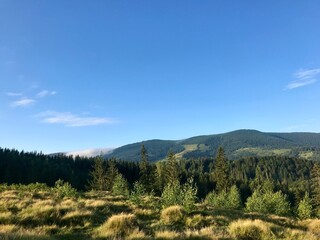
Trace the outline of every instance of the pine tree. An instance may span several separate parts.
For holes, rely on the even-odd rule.
[[[180,182],[179,175],[179,169],[177,161],[173,152],[169,152],[167,159],[166,166],[166,179],[165,179],[167,183],[168,184],[176,182]]]
[[[93,169],[90,173],[91,179],[89,182],[89,184],[88,188],[92,190],[94,190],[103,191],[107,189],[107,178],[106,171],[103,158],[100,156],[96,158],[93,165]]]
[[[110,159],[109,161],[108,159],[108,166],[106,176],[106,190],[111,191],[114,183],[115,179],[119,173],[118,172],[118,171],[115,160],[114,159]]]
[[[303,199],[299,202],[297,210],[297,214],[300,220],[301,219],[306,219],[311,218],[312,214],[312,205],[310,197],[308,192],[306,192]]]
[[[129,193],[128,184],[126,180],[123,176],[122,174],[117,174],[116,179],[115,177],[114,183],[112,187],[112,193],[116,195],[130,196],[129,195]]]
[[[314,163],[314,165],[311,171],[312,189],[312,197],[314,205],[319,212],[320,208],[320,164],[318,163]]]
[[[148,159],[148,155],[144,145],[142,145],[141,150],[141,159],[139,167],[140,169],[140,180],[139,178],[140,183],[144,186],[147,191],[147,192],[151,192],[153,188],[153,184],[154,180],[152,175],[153,171],[152,167],[149,162]]]
[[[213,178],[216,184],[216,188],[218,192],[225,191],[227,191],[229,184],[229,168],[228,163],[225,156],[224,149],[221,147],[219,147],[217,154],[216,160],[214,165]]]

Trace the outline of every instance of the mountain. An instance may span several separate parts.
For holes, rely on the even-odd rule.
[[[233,159],[250,156],[265,156],[276,155],[300,157],[312,160],[320,159],[320,133],[308,133],[304,132],[288,133],[272,133],[262,132],[255,130],[239,130],[221,134],[198,136],[182,140],[150,140],[131,144],[120,147],[105,155],[106,158],[115,157],[123,160],[134,161],[139,161],[141,145],[143,144],[147,149],[150,161],[164,160],[170,150],[176,153],[177,158],[207,157],[214,156],[218,147],[221,146],[225,149],[226,154],[229,159]]]

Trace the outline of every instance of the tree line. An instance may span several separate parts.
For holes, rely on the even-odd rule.
[[[41,153],[29,153],[0,148],[0,183],[13,184],[17,183],[26,184],[40,182],[52,186],[60,179],[71,184],[71,186],[81,191],[90,190],[110,191],[129,195],[130,191],[133,197],[143,194],[152,194],[168,200],[167,204],[176,203],[186,204],[190,202],[203,200],[215,206],[238,208],[242,205],[253,211],[268,212],[286,214],[291,205],[296,211],[301,203],[307,203],[315,210],[320,206],[320,166],[314,162],[295,158],[275,156],[267,157],[252,157],[230,161],[226,158],[223,148],[218,148],[216,156],[193,159],[176,159],[174,152],[169,152],[166,161],[161,161],[154,164],[149,162],[146,148],[142,145],[139,162],[130,162],[113,159],[106,160],[101,157],[92,158],[63,156],[65,155],[48,156]],[[270,204],[264,209],[257,209],[259,201]],[[274,209],[276,204],[280,209]]]

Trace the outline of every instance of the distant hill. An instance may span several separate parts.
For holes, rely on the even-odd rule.
[[[130,161],[139,161],[141,145],[144,144],[148,152],[150,161],[157,161],[165,159],[167,153],[171,150],[176,153],[176,156],[180,158],[191,158],[215,156],[215,152],[219,146],[223,147],[229,159],[234,159],[249,156],[266,156],[275,155],[299,157],[312,160],[320,160],[320,133],[307,133],[303,132],[291,133],[267,133],[254,130],[238,130],[222,134],[208,135],[192,137],[184,140],[152,140],[126,145],[115,149],[104,156],[109,157],[114,157]]]

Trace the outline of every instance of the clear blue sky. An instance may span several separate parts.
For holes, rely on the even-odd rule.
[[[0,147],[14,148],[29,151],[42,151],[46,153],[100,147],[116,147],[126,144],[149,139],[181,139],[197,135],[221,133],[239,129],[256,129],[262,131],[284,132],[303,131],[320,132],[320,1],[316,0],[220,1],[157,0],[131,1],[29,0],[0,0]]]

